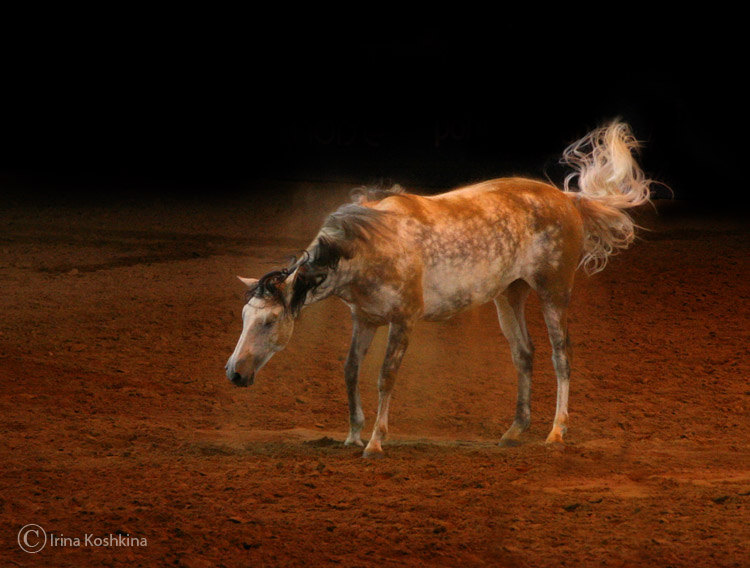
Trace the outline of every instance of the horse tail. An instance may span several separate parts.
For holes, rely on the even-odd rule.
[[[615,120],[609,124],[591,132],[565,149],[560,162],[573,168],[574,172],[565,177],[564,191],[573,196],[584,223],[584,248],[581,264],[589,275],[598,272],[605,267],[610,256],[629,246],[635,238],[635,223],[626,210],[650,202],[650,186],[653,182],[647,178],[632,155],[640,146],[627,123]]]

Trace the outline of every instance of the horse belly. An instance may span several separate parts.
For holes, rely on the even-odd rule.
[[[475,265],[467,266],[458,266],[451,264],[433,267],[425,271],[423,275],[423,319],[430,321],[445,320],[466,309],[489,302],[507,287],[515,278],[510,270],[504,269],[496,263],[494,265],[482,266]]]

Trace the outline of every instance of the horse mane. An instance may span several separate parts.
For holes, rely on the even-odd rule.
[[[298,315],[309,294],[315,290],[327,279],[330,272],[337,269],[341,259],[352,259],[356,255],[358,243],[364,243],[386,232],[384,217],[390,213],[362,205],[361,200],[343,205],[327,217],[316,239],[303,259],[297,263],[296,276],[294,280],[292,296],[289,306],[293,314]]]
[[[285,280],[290,273],[289,269],[282,269],[272,271],[262,276],[257,283],[246,291],[246,301],[254,297],[261,297],[269,295],[275,299],[279,303],[284,304],[285,302],[282,291],[279,288],[279,284]]]
[[[330,272],[337,269],[341,260],[354,258],[358,243],[367,242],[374,237],[383,236],[387,229],[383,219],[390,213],[363,205],[363,203],[376,201],[404,192],[399,185],[387,190],[368,188],[357,188],[351,192],[352,202],[341,206],[327,217],[312,245],[298,257],[293,257],[287,268],[272,271],[261,277],[256,285],[248,290],[247,298],[255,297],[270,296],[297,317],[310,293],[317,289],[328,277]],[[292,295],[288,305],[280,285],[293,273]]]
[[[292,295],[288,306],[294,317],[298,316],[309,294],[320,286],[328,277],[329,272],[337,268],[342,258],[350,258],[350,255],[336,242],[320,235],[312,248],[312,253],[308,253],[305,260],[298,265],[292,287]]]

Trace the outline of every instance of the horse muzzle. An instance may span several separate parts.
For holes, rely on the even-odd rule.
[[[254,370],[248,374],[243,374],[238,371],[236,363],[230,357],[230,359],[225,366],[226,376],[235,386],[246,387],[253,384],[255,372]]]
[[[244,376],[236,372],[229,374],[228,372],[228,377],[231,382],[236,386],[241,387],[247,387],[254,383],[254,372],[247,376]]]

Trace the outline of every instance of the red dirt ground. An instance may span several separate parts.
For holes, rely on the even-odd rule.
[[[420,324],[404,361],[391,414],[391,435],[384,460],[362,460],[358,449],[343,447],[348,415],[342,375],[350,328],[347,308],[334,298],[305,310],[287,350],[273,358],[248,390],[232,387],[222,368],[239,334],[243,290],[233,275],[258,276],[308,244],[326,213],[345,198],[343,185],[326,192],[312,185],[273,184],[279,201],[260,204],[255,197],[121,200],[103,205],[12,205],[0,210],[0,418],[5,438],[0,448],[0,560],[3,566],[523,566],[750,566],[750,414],[748,229],[739,219],[694,214],[677,203],[660,204],[661,215],[641,211],[641,222],[650,228],[632,249],[614,258],[603,273],[578,279],[569,323],[574,347],[570,428],[564,448],[548,448],[544,443],[554,412],[555,381],[539,306],[532,298],[528,322],[537,347],[532,428],[519,448],[500,448],[495,444],[512,419],[515,403],[515,374],[491,304],[468,312],[444,324]],[[50,535],[84,541],[78,546],[47,546],[35,555],[21,551],[17,539],[20,527],[36,522]],[[362,371],[363,404],[371,426],[376,403],[375,379],[385,340],[381,331]],[[89,546],[86,535],[145,537],[147,546]]]

